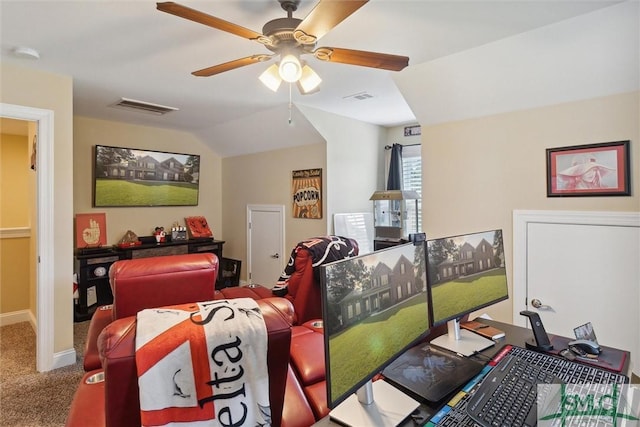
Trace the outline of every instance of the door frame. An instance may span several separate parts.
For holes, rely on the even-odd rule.
[[[4,103],[0,103],[0,117],[37,122],[37,136],[38,140],[36,153],[37,219],[36,248],[37,257],[36,280],[36,354],[36,369],[40,372],[50,371],[54,366],[54,350],[53,341],[55,330],[53,303],[54,299],[54,270],[53,266],[54,252],[54,244],[53,233],[54,229],[53,188],[54,178],[53,174],[54,112],[49,110]]]
[[[632,212],[565,211],[513,210],[513,217],[513,318],[512,323],[516,325],[527,327],[527,322],[524,316],[519,315],[520,310],[529,310],[527,257],[528,253],[528,224],[533,223],[560,224],[595,225],[640,227],[640,213]]]
[[[247,221],[246,225],[247,245],[247,282],[252,284],[252,260],[251,256],[252,250],[252,236],[251,219],[254,211],[273,212],[278,213],[280,217],[282,232],[280,236],[279,246],[279,252],[284,258],[285,243],[285,222],[284,205],[256,204],[248,204],[246,217]]]

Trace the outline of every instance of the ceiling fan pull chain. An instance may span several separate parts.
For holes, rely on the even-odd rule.
[[[289,107],[288,105],[289,111],[289,115],[288,124],[291,125],[292,123],[292,83],[289,83]]]

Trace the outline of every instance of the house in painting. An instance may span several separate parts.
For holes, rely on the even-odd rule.
[[[382,262],[377,264],[366,282],[360,288],[355,289],[339,302],[343,327],[347,326],[372,314],[395,305],[413,296],[421,291],[422,287],[417,286],[413,263],[404,256],[401,256],[392,268]]]
[[[447,259],[438,265],[438,273],[439,281],[447,281],[455,279],[459,277],[471,275],[497,267],[494,258],[494,253],[492,245],[484,239],[474,248],[470,243],[466,242],[461,246],[456,259]]]
[[[169,181],[180,182],[185,182],[185,166],[173,157],[160,162],[151,156],[146,155],[137,157],[135,160],[108,165],[106,168],[108,172],[108,177],[117,179],[136,180]]]

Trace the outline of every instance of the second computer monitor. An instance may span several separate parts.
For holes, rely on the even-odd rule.
[[[508,291],[502,230],[488,231],[435,239],[427,241],[428,281],[431,298],[431,323],[434,327],[448,322],[448,334],[431,343],[464,355],[470,355],[487,347],[494,343],[466,330],[460,330],[459,319],[466,315],[508,298]]]

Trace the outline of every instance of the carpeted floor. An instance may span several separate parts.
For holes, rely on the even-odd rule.
[[[89,322],[74,323],[74,344],[77,356],[76,364],[44,373],[37,373],[36,368],[36,336],[30,324],[25,322],[0,327],[0,426],[25,427],[60,427],[64,426],[74,393],[84,373],[81,361],[83,348]]]

